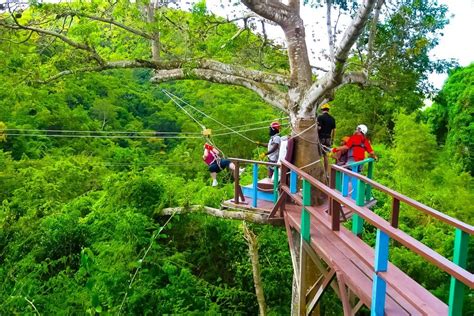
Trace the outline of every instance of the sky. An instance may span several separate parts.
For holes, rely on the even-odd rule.
[[[467,66],[474,62],[474,0],[444,0],[439,2],[448,6],[450,13],[454,15],[450,20],[450,23],[444,28],[444,35],[440,40],[439,44],[432,52],[430,56],[436,58],[456,58],[461,66]],[[434,84],[436,88],[441,88],[443,83],[447,79],[447,74],[438,75],[434,74],[430,76],[430,81]]]
[[[437,59],[450,58],[456,59],[462,67],[474,62],[474,19],[474,0],[438,0],[439,3],[447,5],[449,10],[450,22],[443,31],[444,36],[440,38],[439,45],[431,52],[430,57]],[[327,34],[325,20],[325,10],[314,10],[304,6],[301,12],[303,19],[305,23],[309,53],[312,64],[324,66],[325,61],[317,59],[321,51],[321,47],[327,47]],[[222,0],[207,0],[206,2],[209,10],[218,15],[232,17],[233,15],[225,4],[228,1]],[[447,74],[433,74],[429,76],[430,82],[439,90],[447,78]],[[278,41],[283,41],[283,34],[279,28],[275,27],[267,27],[267,34],[272,38]],[[342,19],[338,22],[341,27],[349,23],[349,19]],[[333,10],[333,19],[337,17]]]

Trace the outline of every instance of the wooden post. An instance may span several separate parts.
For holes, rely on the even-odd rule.
[[[297,192],[297,175],[295,171],[291,170],[290,171],[290,191],[292,194],[296,194]]]
[[[400,202],[401,201],[394,197],[393,196],[392,205],[391,224],[393,227],[398,228],[399,218]]]
[[[464,291],[465,285],[461,282],[452,276],[451,278],[449,300],[449,316],[461,316],[462,314],[464,295]],[[454,251],[453,262],[463,268],[466,268],[467,264],[468,246],[469,234],[457,228],[455,232],[455,238]]]
[[[371,312],[371,316],[383,316],[385,308],[386,286],[386,281],[377,273],[382,272],[386,272],[388,267],[389,239],[388,235],[379,229],[378,228],[376,237],[374,270],[375,270],[373,281],[372,293]]]
[[[274,171],[273,175],[274,179],[273,186],[274,202],[275,204],[278,200],[279,194],[278,190],[279,176],[279,169],[276,165]]]
[[[352,232],[358,236],[361,236],[362,233],[364,220],[357,214],[353,214],[352,219]],[[356,204],[359,206],[363,206],[364,204],[365,190],[364,191],[365,185],[365,184],[362,180],[358,179],[357,184],[357,193]]]
[[[236,162],[233,162],[235,167],[234,172],[234,203],[238,205],[239,203],[240,192],[239,189],[239,183],[240,177],[239,172],[240,162],[238,161],[234,161]]]
[[[257,206],[258,187],[258,165],[259,164],[255,163],[253,165],[253,180],[252,203],[252,207],[256,208]]]

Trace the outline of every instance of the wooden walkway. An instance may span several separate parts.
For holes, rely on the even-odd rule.
[[[263,200],[254,201],[247,197],[242,201],[243,196],[235,189],[241,200],[235,198],[224,203],[225,207],[241,209],[267,214],[272,222],[285,224],[288,236],[298,291],[297,299],[293,303],[300,315],[310,315],[326,290],[331,286],[341,300],[345,315],[355,315],[363,305],[368,307],[373,315],[462,315],[462,296],[464,288],[473,288],[474,280],[473,274],[464,269],[466,262],[453,263],[405,233],[398,229],[398,214],[401,202],[418,208],[423,212],[455,227],[457,238],[461,238],[460,245],[466,242],[465,237],[473,234],[473,227],[420,204],[389,189],[363,176],[335,167],[329,187],[319,182],[289,163],[283,162],[281,174],[292,173],[289,178],[282,178],[278,187],[278,199],[276,203]],[[389,238],[393,239],[452,276],[450,302],[443,302],[393,264],[388,261]],[[370,189],[377,189],[393,196],[392,218],[390,223],[377,216],[366,205],[369,198]],[[357,236],[362,230],[363,221],[377,228],[377,241],[374,249]],[[326,203],[320,206],[312,206],[309,197],[312,187],[318,189],[328,196]],[[341,204],[353,213],[352,232],[341,225]],[[342,186],[355,179],[352,186],[359,191],[350,198]],[[455,252],[467,252],[467,245],[459,247]],[[351,181],[343,177],[351,176]],[[371,185],[365,187],[362,183]]]

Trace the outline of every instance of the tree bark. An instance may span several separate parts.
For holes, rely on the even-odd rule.
[[[256,294],[259,307],[259,315],[263,316],[266,315],[266,305],[263,288],[261,280],[260,268],[258,248],[258,244],[257,239],[255,235],[248,227],[244,220],[243,227],[244,237],[248,243],[250,260],[251,258],[253,276]]]
[[[325,171],[323,166],[322,157],[319,149],[320,148],[316,122],[315,118],[311,118],[307,119],[299,119],[293,127],[293,136],[297,135],[295,142],[294,164],[299,167],[303,167],[303,171],[311,175],[320,181],[325,182]],[[321,205],[324,201],[324,197],[319,190],[312,187],[311,192],[311,200],[313,205]]]

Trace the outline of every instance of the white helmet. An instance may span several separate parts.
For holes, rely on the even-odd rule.
[[[365,135],[366,135],[368,131],[368,127],[366,125],[362,124],[361,124],[357,126],[357,130],[358,129]]]

